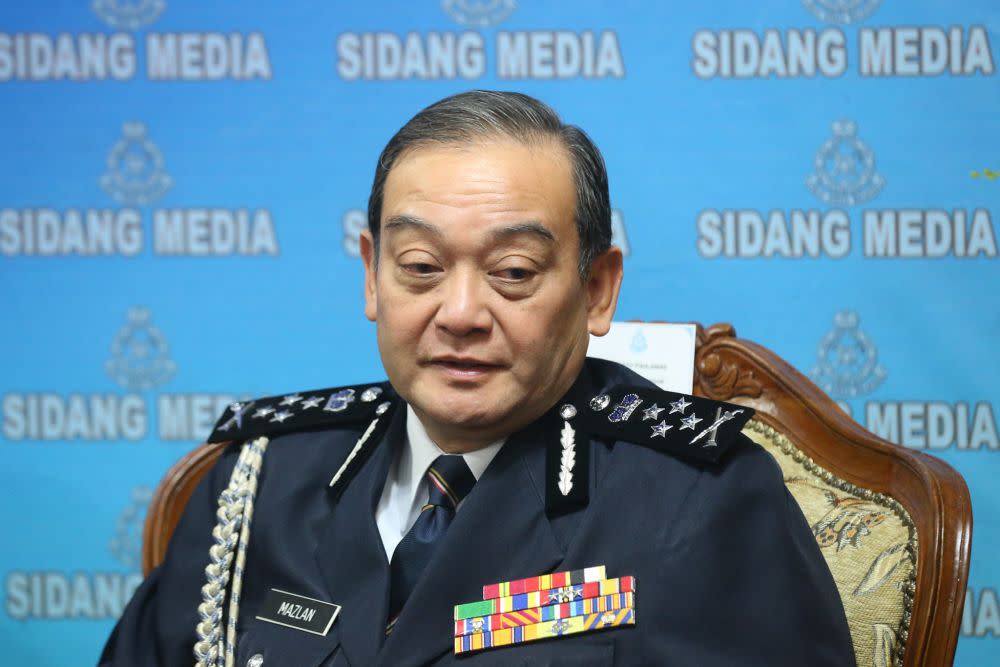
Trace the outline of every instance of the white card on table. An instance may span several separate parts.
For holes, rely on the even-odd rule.
[[[687,394],[692,392],[693,386],[696,328],[694,324],[629,322],[613,322],[609,333],[602,337],[590,336],[588,356],[606,359],[620,363],[650,380],[664,390]]]

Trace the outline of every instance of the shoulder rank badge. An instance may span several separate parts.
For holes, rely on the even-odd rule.
[[[616,387],[593,398],[588,405],[581,409],[576,422],[579,428],[594,436],[636,443],[696,462],[716,463],[733,443],[744,426],[754,413],[754,409],[710,399],[643,387]]]
[[[392,404],[385,397],[390,385],[383,383],[317,390],[263,398],[231,404],[224,412],[216,424],[207,442],[241,441],[261,436],[273,437],[293,432],[326,428],[337,425],[370,420],[387,411]]]
[[[734,442],[742,429],[754,413],[753,408],[646,387],[619,386],[589,398],[578,404],[566,403],[560,404],[556,411],[561,420],[561,428],[550,436],[546,458],[546,513],[555,515],[573,511],[588,504],[589,436],[631,442],[655,449],[676,457],[703,464],[716,464]]]

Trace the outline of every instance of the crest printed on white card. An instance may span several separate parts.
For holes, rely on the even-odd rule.
[[[591,336],[587,355],[620,363],[655,383],[663,390],[686,394],[691,394],[693,387],[696,327],[692,324],[630,322],[613,322],[609,333],[602,337]]]

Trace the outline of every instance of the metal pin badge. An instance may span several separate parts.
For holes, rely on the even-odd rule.
[[[363,391],[360,398],[362,402],[371,402],[375,400],[383,393],[383,389],[377,386],[373,386],[368,388]]]
[[[627,421],[633,413],[643,402],[636,393],[630,393],[625,395],[608,416],[609,421],[616,423]]]
[[[609,394],[601,394],[591,399],[589,405],[592,410],[599,412],[605,409],[610,404],[611,398]]]

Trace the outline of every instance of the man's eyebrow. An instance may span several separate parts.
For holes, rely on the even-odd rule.
[[[555,236],[550,230],[540,223],[536,222],[526,222],[495,229],[490,232],[490,237],[493,242],[501,241],[513,236],[524,235],[533,235],[550,242],[555,242]],[[384,227],[386,231],[409,228],[413,228],[430,233],[439,237],[443,235],[441,229],[418,217],[402,214],[397,214],[387,219]]]
[[[432,234],[436,236],[442,236],[441,230],[437,227],[417,217],[403,214],[398,214],[388,218],[384,227],[385,231],[409,228],[415,228]]]
[[[495,241],[503,240],[512,236],[523,235],[532,235],[540,237],[549,242],[555,242],[555,238],[552,232],[543,225],[537,222],[527,222],[509,226],[494,230],[490,234],[491,238]]]

